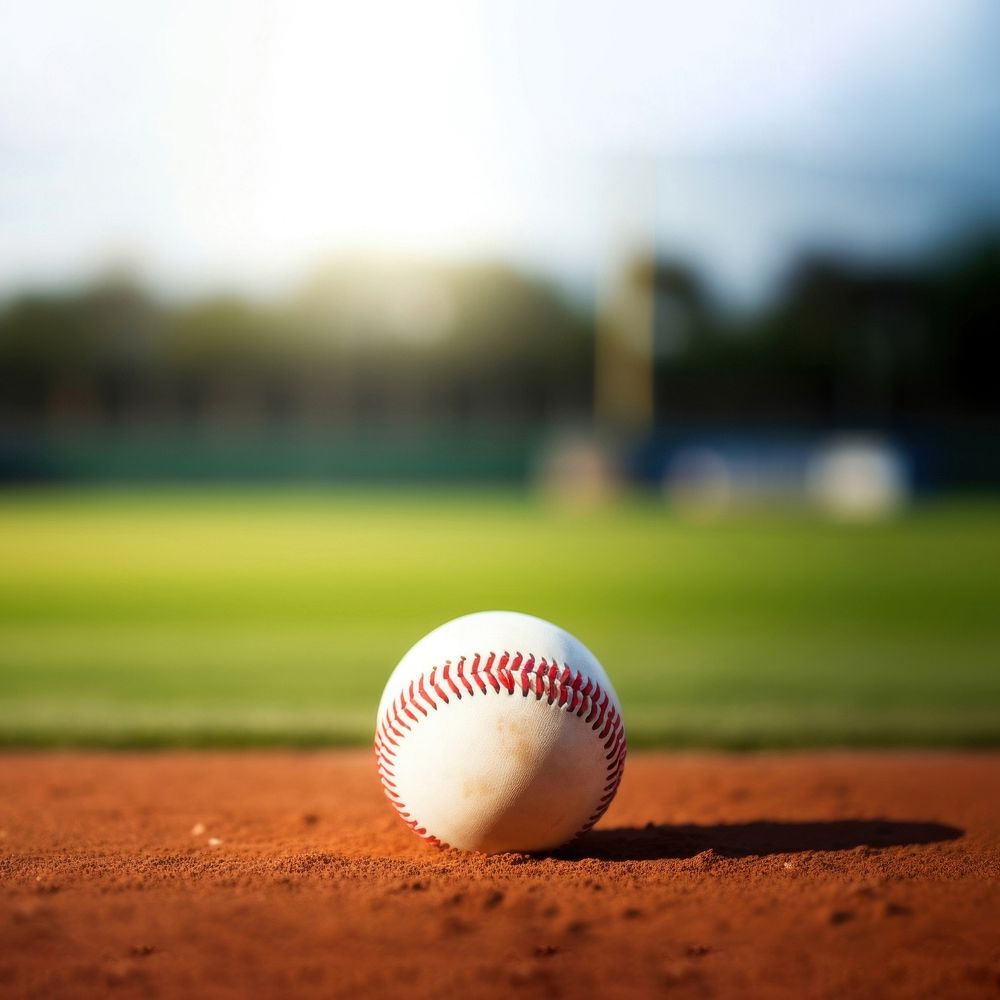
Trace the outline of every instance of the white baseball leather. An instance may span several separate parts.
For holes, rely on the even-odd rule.
[[[403,657],[388,681],[379,706],[375,745],[380,776],[386,793],[404,821],[422,837],[443,846],[484,852],[535,851],[556,847],[591,827],[607,808],[619,785],[627,750],[619,703],[606,673],[591,652],[569,633],[546,621],[521,613],[490,611],[460,617],[427,634]]]

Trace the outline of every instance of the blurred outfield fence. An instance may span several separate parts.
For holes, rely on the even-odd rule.
[[[309,482],[338,484],[463,482],[515,486],[545,483],[555,470],[572,485],[580,471],[566,466],[576,448],[596,452],[611,469],[598,473],[619,476],[627,483],[659,489],[672,472],[683,473],[687,456],[714,455],[725,465],[724,474],[748,490],[777,491],[804,478],[806,466],[840,437],[819,431],[741,431],[696,427],[655,431],[640,437],[610,437],[579,429],[563,432],[532,426],[450,426],[433,428],[378,428],[348,432],[287,427],[212,433],[196,428],[0,432],[0,482],[19,483]],[[902,457],[907,487],[919,494],[939,490],[988,490],[1000,484],[1000,453],[995,432],[986,428],[961,430],[929,429],[873,441]]]

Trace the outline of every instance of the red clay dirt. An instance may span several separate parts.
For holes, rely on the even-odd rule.
[[[636,754],[630,758],[618,799],[597,829],[564,852],[546,857],[465,855],[428,847],[405,828],[382,796],[370,752],[321,752],[5,754],[0,759],[0,994],[6,997],[433,996],[997,997],[1000,987],[1000,754],[839,752],[778,755]]]

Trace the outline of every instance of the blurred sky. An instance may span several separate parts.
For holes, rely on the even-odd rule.
[[[167,290],[186,291],[220,283],[269,292],[330,251],[359,248],[456,254],[497,254],[585,285],[599,263],[618,194],[640,182],[659,246],[689,254],[734,299],[753,299],[802,243],[830,244],[861,253],[908,252],[1000,209],[1000,8],[993,0],[895,0],[818,4],[789,1],[670,4],[638,0],[552,2],[280,3],[275,0],[164,2],[124,0],[9,0],[0,7],[0,294],[23,284],[70,280],[129,258]]]

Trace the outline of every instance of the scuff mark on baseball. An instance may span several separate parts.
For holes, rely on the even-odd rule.
[[[510,851],[532,852],[555,848],[590,828],[610,805],[622,776],[627,749],[619,702],[607,674],[592,653],[570,633],[542,619],[517,612],[491,611],[467,615],[442,625],[417,642],[405,655],[389,678],[379,706],[375,741],[376,759],[384,791],[404,822],[420,836],[440,846],[491,853]]]

